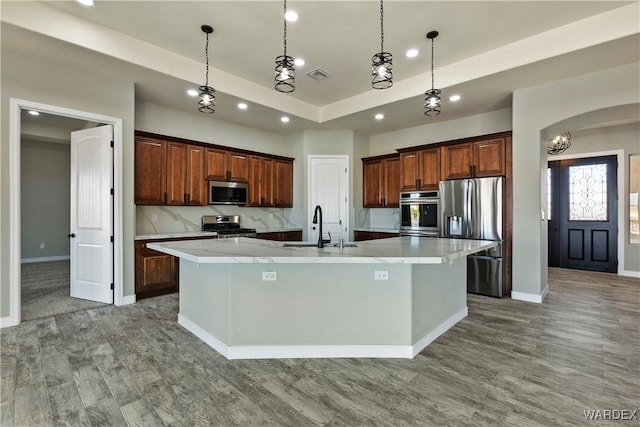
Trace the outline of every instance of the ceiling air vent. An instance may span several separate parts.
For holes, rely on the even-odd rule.
[[[325,70],[324,70],[320,68],[315,68],[304,74],[311,78],[315,80],[320,81],[325,79],[331,76],[331,74]]]

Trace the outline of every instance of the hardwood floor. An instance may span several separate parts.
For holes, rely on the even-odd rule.
[[[586,422],[584,410],[635,410],[640,408],[640,280],[599,273],[550,269],[550,292],[542,305],[469,295],[469,316],[411,360],[399,359],[303,359],[228,361],[177,324],[177,294],[147,299],[125,307],[106,306],[30,321],[0,331],[1,391],[0,426],[83,425],[146,426],[265,425],[288,426],[483,426],[620,425],[614,421]],[[638,415],[625,425],[638,425]]]

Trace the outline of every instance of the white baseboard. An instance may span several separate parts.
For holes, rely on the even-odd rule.
[[[14,326],[16,326],[18,323],[13,322],[11,317],[9,316],[5,317],[1,317],[0,320],[0,328],[4,328]]]
[[[548,291],[548,285],[541,295],[514,291],[511,292],[511,299],[518,300],[527,302],[538,303],[542,303],[544,297]]]
[[[229,346],[201,328],[182,315],[178,314],[178,323],[195,335],[208,345],[228,359],[266,359],[291,358],[412,358],[432,342],[468,315],[468,308],[464,308],[439,325],[412,345],[286,345],[264,346]]]
[[[136,295],[134,294],[135,295],[124,296],[122,299],[122,300],[121,304],[117,304],[120,306],[126,305],[133,304],[136,302]]]
[[[46,262],[55,261],[70,260],[70,255],[61,255],[59,256],[42,257],[32,258],[25,258],[21,259],[21,263],[33,263]]]
[[[428,333],[414,344],[411,358],[418,354],[432,342],[447,331],[464,318],[468,316],[468,307],[465,307],[446,320]]]
[[[618,273],[620,276],[631,277],[640,278],[640,271],[633,271],[627,270],[623,270]]]

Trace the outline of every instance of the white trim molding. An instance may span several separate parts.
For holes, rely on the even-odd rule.
[[[119,306],[126,305],[134,304],[136,301],[136,296],[135,294],[133,295],[124,296],[120,302],[120,304],[114,304]]]
[[[623,270],[618,273],[620,276],[631,277],[640,278],[640,271]]]
[[[413,358],[432,342],[468,315],[467,306],[441,323],[412,345],[280,345],[248,346],[229,346],[182,315],[178,313],[178,323],[215,350],[229,360],[240,359],[266,359],[291,358]]]
[[[17,324],[12,322],[12,318],[9,316],[5,317],[1,317],[0,320],[0,328],[4,328],[14,326],[18,325]]]
[[[20,165],[21,151],[21,110],[26,109],[39,111],[45,113],[113,125],[114,130],[113,171],[114,180],[113,215],[112,221],[114,239],[113,250],[114,305],[123,305],[124,292],[123,273],[123,185],[122,181],[123,165],[123,120],[118,118],[15,98],[10,98],[9,119],[9,198],[10,202],[9,211],[9,221],[10,225],[9,242],[9,321],[2,320],[0,327],[19,325],[21,320],[21,291],[20,287],[21,269],[21,247],[20,243],[21,223],[20,219],[21,199]]]
[[[546,293],[544,290],[541,295],[514,291],[511,291],[511,299],[516,300],[534,303],[542,303]],[[548,291],[548,284],[544,289]]]

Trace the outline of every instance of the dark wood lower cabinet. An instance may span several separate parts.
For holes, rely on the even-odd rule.
[[[257,234],[257,238],[261,239],[277,241],[302,241],[302,231],[285,231],[281,232],[265,232]]]
[[[211,237],[188,237],[186,238],[178,238],[143,240],[139,240],[135,241],[135,291],[137,300],[160,295],[177,292],[179,289],[179,258],[150,249],[146,247],[146,243],[155,243],[168,241],[191,240],[206,239]]]
[[[354,241],[360,241],[371,240],[388,238],[399,237],[399,233],[380,232],[364,231],[354,231]]]

